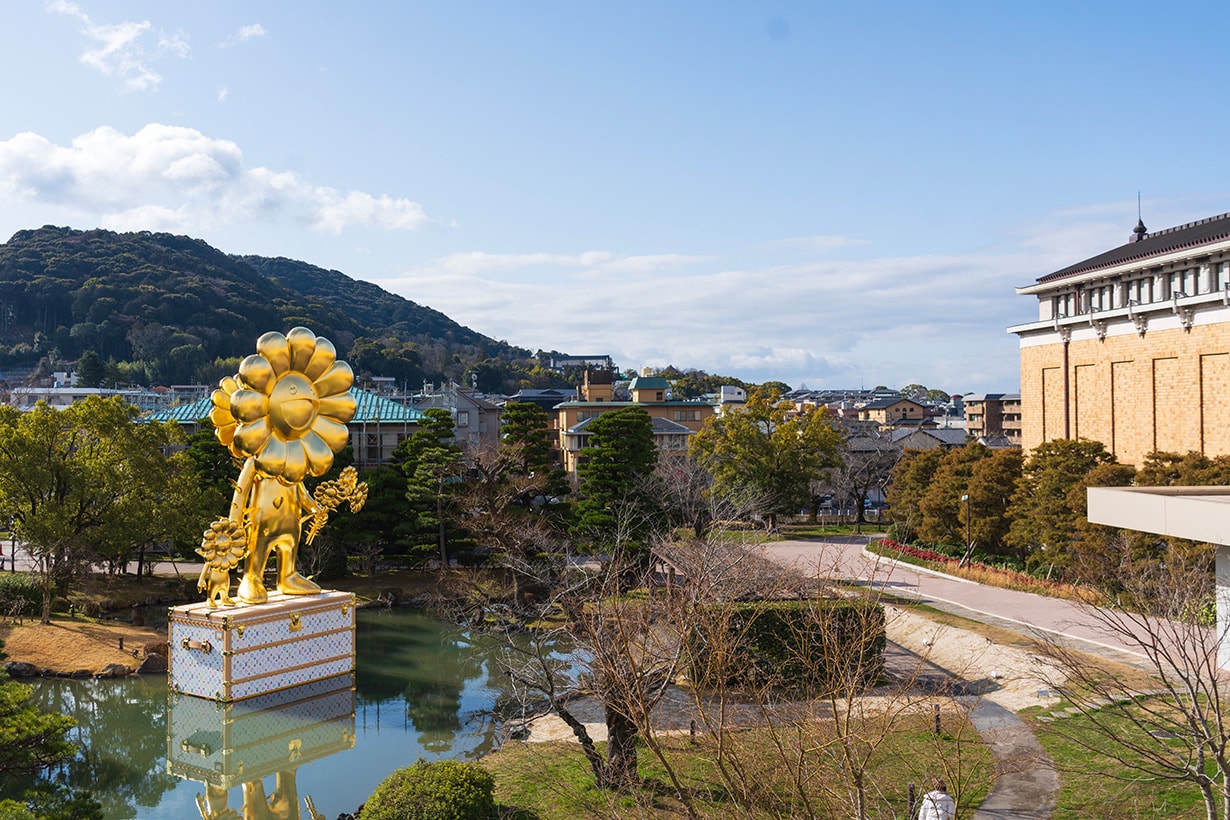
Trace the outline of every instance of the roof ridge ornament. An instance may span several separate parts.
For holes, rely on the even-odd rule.
[[[1141,206],[1141,198],[1140,191],[1138,191],[1138,221],[1128,241],[1129,243],[1137,243],[1144,240],[1148,235],[1147,229],[1143,222]]]

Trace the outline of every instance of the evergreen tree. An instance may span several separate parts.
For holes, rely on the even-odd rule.
[[[32,690],[28,686],[12,681],[5,672],[0,671],[0,787],[6,779],[17,775],[30,774],[72,756],[77,751],[73,744],[65,740],[65,735],[76,724],[72,718],[58,714],[43,713],[31,702]],[[0,641],[0,659],[6,657]]]
[[[590,436],[584,455],[578,465],[579,477],[577,515],[574,533],[601,548],[630,551],[630,556],[641,557],[646,556],[652,532],[665,525],[657,496],[652,486],[657,457],[650,416],[643,408],[632,406],[604,413],[588,422],[586,429]]]
[[[1100,465],[1117,463],[1115,456],[1107,451],[1102,443],[1085,439],[1075,440],[1058,439],[1042,443],[1030,453],[1012,500],[1012,520],[1007,538],[1007,543],[1023,557],[1052,564],[1064,564],[1071,556],[1081,520],[1084,516],[1083,508],[1074,508],[1070,492],[1085,480],[1088,473]],[[1046,556],[1038,557],[1041,551],[1046,551]]]
[[[919,450],[907,449],[894,469],[887,490],[887,500],[892,513],[894,537],[903,542],[915,541],[922,520],[922,502],[934,476],[943,460],[944,453],[938,449]]]
[[[87,388],[96,388],[101,386],[106,378],[106,365],[94,350],[85,350],[78,359],[76,369],[77,382],[79,386]]]
[[[522,475],[546,475],[546,483],[543,490],[546,494],[557,498],[568,492],[567,478],[561,469],[552,463],[549,421],[547,414],[537,405],[527,402],[510,402],[505,405],[501,418],[501,443],[518,448],[518,469]]]
[[[462,469],[461,450],[454,438],[454,424],[449,410],[439,408],[432,408],[425,411],[416,431],[398,446],[393,459],[400,467],[407,480],[405,497],[409,504],[409,512],[423,544],[434,540],[438,547],[443,569],[448,566],[449,554],[445,526],[444,509],[453,486],[461,480]]]

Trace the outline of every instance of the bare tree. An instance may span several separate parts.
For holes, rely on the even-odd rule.
[[[1230,730],[1225,673],[1218,666],[1218,644],[1228,636],[1208,624],[1207,612],[1214,595],[1212,566],[1208,562],[1185,560],[1185,556],[1168,554],[1161,560],[1132,560],[1127,542],[1120,542],[1121,562],[1106,580],[1118,593],[1112,606],[1083,605],[1082,609],[1108,636],[1130,647],[1145,658],[1148,678],[1134,680],[1088,662],[1088,657],[1054,641],[1040,643],[1040,651],[1057,670],[1053,684],[1078,709],[1083,719],[1079,731],[1069,731],[1061,721],[1047,727],[1091,753],[1090,766],[1101,773],[1100,759],[1113,761],[1133,780],[1188,783],[1201,794],[1209,820],[1230,818]]]
[[[638,566],[634,574],[613,563],[569,561],[557,554],[528,558],[518,570],[525,578],[537,573],[542,597],[520,602],[522,618],[533,623],[528,641],[518,641],[507,672],[525,701],[557,715],[575,736],[599,786],[628,795],[639,795],[638,748],[655,760],[682,814],[697,818],[703,809],[681,768],[659,710],[665,699],[695,716],[694,732],[716,767],[731,810],[744,817],[863,817],[892,808],[873,775],[879,760],[890,753],[904,723],[919,718],[919,696],[912,688],[919,665],[897,670],[893,686],[867,699],[870,689],[880,681],[884,635],[884,612],[875,601],[847,601],[827,576],[819,580],[784,571],[760,555],[760,539],[749,532],[710,528],[704,537],[677,534],[654,541],[649,568]],[[959,760],[970,730],[960,717],[954,722],[957,746],[949,736],[935,740],[945,773],[969,773]],[[600,702],[607,736],[605,754],[583,718],[578,699]],[[755,667],[748,658],[766,651],[765,634],[777,636],[776,665]],[[704,514],[714,522],[737,517],[737,511],[711,509]],[[780,628],[765,627],[784,607],[788,610]],[[556,652],[561,640],[575,648],[571,659]],[[625,530],[617,519],[615,537]]]

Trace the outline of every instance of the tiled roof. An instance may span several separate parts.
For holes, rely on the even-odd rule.
[[[896,405],[903,402],[908,402],[915,405],[922,406],[910,399],[898,396],[899,397],[879,399],[863,405],[861,409],[866,410],[885,409]]]
[[[417,423],[423,416],[422,412],[388,399],[366,391],[351,389],[350,394],[355,397],[357,405],[355,416],[351,421],[352,424],[397,423]],[[208,416],[211,408],[211,401],[207,398],[193,402],[148,413],[143,417],[150,421],[173,421],[183,424],[194,424]]]
[[[925,428],[923,429],[902,429],[894,430],[891,439],[895,442],[920,434],[929,436],[947,445],[953,446],[965,444],[968,435],[965,430],[958,428]]]
[[[638,377],[633,379],[629,386],[630,390],[650,389],[655,390],[669,388],[670,384],[666,378],[658,377]]]
[[[423,416],[423,412],[366,391],[352,389],[349,393],[356,398],[357,404],[356,412],[350,423],[417,423]]]
[[[1230,238],[1230,213],[1228,213],[1156,232],[1145,234],[1145,238],[1137,242],[1131,242],[1042,277],[1037,280],[1040,284],[1073,275],[1145,259]]]
[[[654,434],[693,434],[691,430],[687,427],[670,420],[658,417],[651,417],[651,429]],[[587,427],[598,417],[592,417],[579,422],[568,429],[568,433],[588,433]]]
[[[144,419],[153,422],[161,422],[174,421],[180,424],[194,424],[204,418],[208,418],[211,408],[210,398],[206,398],[173,407],[150,412],[144,415]]]

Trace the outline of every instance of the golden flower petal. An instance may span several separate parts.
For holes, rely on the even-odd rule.
[[[256,454],[256,466],[259,471],[268,476],[281,476],[287,461],[288,448],[287,443],[275,437],[270,437],[260,452]]]
[[[307,475],[308,463],[302,440],[286,442],[286,460],[279,477],[288,482],[295,483],[302,481]]]
[[[242,422],[253,422],[267,415],[269,403],[266,394],[253,390],[241,389],[232,394],[230,402],[230,410],[234,417]]]
[[[339,451],[349,442],[349,432],[346,425],[322,416],[313,421],[311,432],[317,435],[334,453]]]
[[[270,441],[272,432],[267,419],[261,418],[252,423],[240,425],[234,434],[234,447],[248,455],[256,454],[261,451],[266,442]]]
[[[310,431],[300,440],[306,455],[308,467],[308,473],[313,476],[321,476],[328,472],[333,463],[333,451],[327,443],[314,431]]]
[[[231,394],[240,387],[238,380],[240,375],[236,374],[232,376],[225,377],[219,381],[219,388],[214,392],[221,392],[225,394]]]
[[[335,396],[344,393],[349,390],[354,380],[354,375],[352,369],[345,361],[334,363],[324,375],[314,381],[314,388],[318,396],[322,398]]]
[[[225,446],[229,446],[233,439],[238,426],[235,422],[223,424],[214,424],[216,438]]]
[[[333,344],[327,339],[323,337],[317,337],[315,350],[309,362],[302,370],[308,378],[314,380],[326,371],[336,360],[336,350]]]
[[[220,389],[216,389],[211,393],[210,398],[212,409],[222,409],[229,413],[230,397],[234,391],[227,392]]]
[[[274,331],[263,334],[257,341],[257,352],[266,358],[276,374],[281,375],[289,370],[290,362],[290,349],[286,337],[279,332]]]
[[[300,372],[304,372],[315,351],[317,343],[317,336],[307,328],[299,326],[290,330],[286,337],[290,351],[290,369]]]
[[[273,367],[263,355],[254,354],[246,357],[241,363],[239,369],[239,376],[245,386],[269,396],[276,380],[276,375]]]
[[[349,391],[343,394],[320,399],[318,410],[319,415],[346,424],[354,417],[357,407],[357,401]]]
[[[215,437],[224,445],[229,446],[234,437],[237,426],[236,422],[228,411],[223,411],[219,408],[214,408],[210,414],[210,420],[215,429]]]

